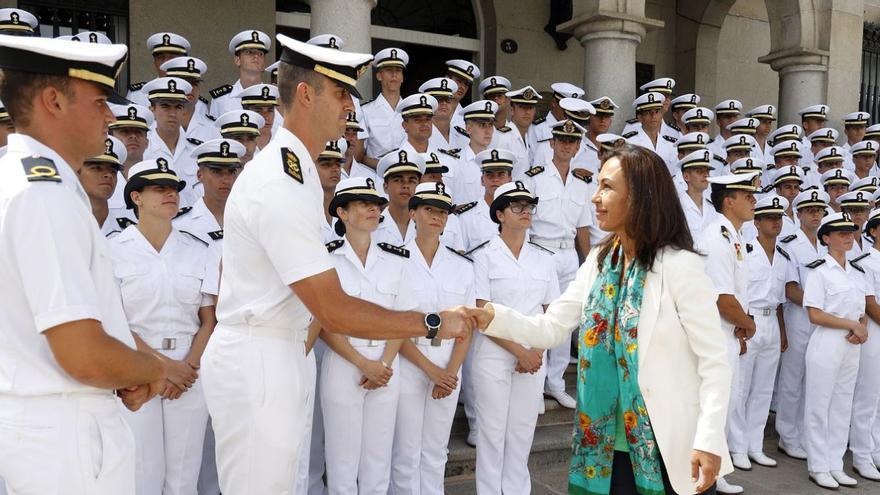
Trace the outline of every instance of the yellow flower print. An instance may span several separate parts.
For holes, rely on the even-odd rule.
[[[593,479],[596,475],[596,468],[593,466],[587,466],[585,469],[585,474],[588,478]]]
[[[638,423],[638,418],[636,414],[630,410],[624,411],[624,423],[627,430],[633,429]]]
[[[600,470],[601,471],[599,473],[600,477],[606,478],[610,476],[611,475],[611,471],[610,470],[607,466],[603,466]]]
[[[627,347],[626,352],[630,354],[632,354],[636,351],[637,347],[637,343],[630,343]]]
[[[619,326],[615,323],[614,330],[614,340],[618,343],[621,339],[621,335]]]
[[[612,284],[608,284],[605,288],[605,294],[606,298],[611,299],[615,296],[616,292],[616,287]]]
[[[595,347],[598,343],[598,333],[595,328],[589,328],[584,333],[584,344],[589,347]]]

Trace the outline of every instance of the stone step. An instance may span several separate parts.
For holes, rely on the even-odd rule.
[[[560,425],[540,426],[536,428],[529,460],[529,470],[539,469],[546,466],[565,464],[569,461],[571,453],[572,429],[572,424],[558,424]],[[476,449],[466,445],[466,433],[460,433],[451,435],[449,446],[449,455],[446,467],[446,477],[463,476],[469,475],[475,472],[476,462]]]
[[[574,410],[562,407],[556,400],[544,397],[545,411],[544,415],[539,415],[537,423],[537,427],[564,424],[572,424],[574,416]],[[459,433],[468,433],[468,426],[463,405],[459,404],[456,410],[451,431],[453,435]],[[566,391],[574,398],[576,394],[576,389],[570,388]]]

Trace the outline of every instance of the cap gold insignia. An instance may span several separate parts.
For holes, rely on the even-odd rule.
[[[240,121],[242,125],[247,126],[249,125],[249,117],[248,115],[243,113],[243,114],[240,115]]]
[[[777,208],[781,206],[780,203],[779,199],[778,197],[774,197],[772,202],[772,206]]]
[[[89,36],[89,41],[92,43],[98,43],[98,38],[96,34],[97,33],[90,33]]]
[[[134,107],[128,107],[127,113],[130,120],[131,119],[136,119],[137,117],[137,109]]]
[[[13,24],[19,24],[20,18],[19,14],[16,12],[12,12],[10,16],[11,20]]]
[[[168,163],[166,159],[162,158],[158,158],[156,161],[158,165],[160,171],[164,172],[168,172]]]
[[[162,37],[162,45],[170,45],[170,35],[168,34],[164,34]]]
[[[228,142],[224,141],[220,144],[220,153],[222,157],[227,157],[229,154],[230,146]]]
[[[519,181],[515,181],[515,186],[517,191],[524,191],[526,190],[524,185],[523,182]]]
[[[407,163],[408,161],[407,157],[407,153],[405,150],[401,150],[398,155],[398,159],[399,163]]]
[[[264,99],[268,99],[269,97],[270,90],[268,86],[264,86],[261,91],[261,95]]]
[[[437,183],[436,184],[436,192],[440,194],[446,194],[445,191],[445,186],[443,183],[439,182]]]
[[[105,140],[105,154],[111,154],[113,151],[113,142],[109,138]]]
[[[176,86],[176,82],[173,80],[169,80],[168,83],[168,88],[169,92],[176,92],[177,90]]]
[[[338,48],[337,45],[336,38],[334,37],[330,37],[329,39],[329,43],[328,43],[330,48]]]
[[[522,95],[524,99],[529,100],[530,100],[534,99],[535,95],[534,91],[530,88],[529,88],[524,91]]]
[[[366,178],[366,184],[369,189],[375,189],[375,183],[373,179],[371,178]]]
[[[610,101],[606,99],[604,100],[602,100],[599,105],[601,109],[609,109],[611,106]]]
[[[568,120],[564,123],[563,127],[563,131],[567,133],[573,133],[575,132],[575,128],[573,122],[569,120]]]

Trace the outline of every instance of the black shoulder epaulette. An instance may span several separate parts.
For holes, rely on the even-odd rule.
[[[676,123],[671,123],[673,124],[667,124],[669,127],[679,132],[681,132],[681,130],[677,125]]]
[[[634,118],[627,120],[626,121],[627,124],[636,124],[638,121],[638,119],[634,117]]]
[[[138,91],[142,89],[142,88],[145,84],[145,82],[138,82],[130,84],[129,85],[128,87],[129,91]]]
[[[858,262],[867,257],[870,255],[870,252],[866,252],[851,260],[853,262]]]
[[[190,232],[181,230],[180,232],[187,235],[196,240],[205,246],[208,247],[209,245],[206,241],[191,233]]]
[[[624,139],[628,139],[638,134],[638,131],[631,131],[622,135],[622,136]]]
[[[723,225],[721,225],[720,228],[721,233],[723,237],[724,237],[729,241],[727,242],[731,242],[730,233],[728,229]]]
[[[192,209],[191,205],[183,208],[181,208],[175,216],[174,218],[178,218],[189,213]]]
[[[544,139],[540,139],[536,141],[539,143],[549,142],[552,138],[552,136]]]
[[[223,228],[219,230],[210,232],[207,233],[210,238],[215,241],[222,240],[224,237],[224,233]]]
[[[26,178],[28,182],[62,182],[62,179],[54,162],[48,158],[37,156],[31,156],[21,159],[21,163],[26,174]]]
[[[512,129],[508,126],[503,126],[503,127],[496,129],[500,132],[506,133],[511,131]]]
[[[233,89],[233,85],[226,84],[213,89],[209,91],[209,93],[213,99],[229,94]]]
[[[438,151],[442,153],[457,159],[461,158],[460,157],[457,150],[449,150],[439,149]]]
[[[470,256],[471,254],[484,247],[491,241],[487,240],[470,250],[465,253],[465,255]]]
[[[542,116],[533,120],[532,124],[537,125],[541,124],[546,121],[546,116]]]
[[[772,183],[770,184],[769,184],[765,187],[761,189],[762,194],[763,193],[767,193],[771,192],[774,188],[775,187]]]
[[[752,244],[748,243],[746,243],[746,249],[747,253],[751,253],[753,250],[754,249]]]
[[[112,236],[118,235],[122,232],[118,230],[112,230],[105,235],[105,237],[109,238]]]
[[[454,128],[457,132],[466,137],[470,137],[467,131],[459,126],[454,126]]]
[[[216,121],[216,117],[213,116],[209,114],[205,114],[205,117],[210,120],[212,121]]]
[[[378,243],[377,246],[384,251],[399,256],[406,258],[409,258],[410,254],[409,250],[402,247],[392,245],[388,243]]]
[[[299,183],[304,184],[304,180],[301,166],[299,158],[296,155],[290,148],[283,147],[280,148],[283,171]]]
[[[456,205],[453,211],[454,214],[459,215],[472,209],[479,203],[476,201],[459,205]]]
[[[192,144],[196,146],[203,144],[203,141],[200,140],[196,138],[187,138],[186,140]]]
[[[826,262],[824,258],[821,258],[805,265],[807,268],[814,269],[820,266]]]
[[[533,177],[543,172],[546,169],[542,166],[535,166],[526,171],[525,174],[530,177]]]
[[[853,260],[850,260],[850,264],[853,268],[862,273],[865,273],[865,270],[860,266]]]
[[[669,142],[673,143],[673,144],[677,142],[678,139],[674,137],[666,135],[663,135],[662,137]]]
[[[134,225],[138,224],[137,223],[129,218],[125,217],[120,217],[116,218],[117,225],[123,230],[128,227]]]
[[[200,101],[206,104],[210,103],[209,102],[209,100],[203,96],[201,94],[198,98]]]
[[[454,248],[447,246],[445,246],[448,250],[465,259],[470,262],[473,262],[473,259],[469,257],[464,253],[454,249]]]
[[[723,164],[726,164],[726,160],[722,157],[716,154],[713,154],[713,159]]]
[[[532,241],[527,242],[539,249],[544,251],[552,255],[556,253]]]
[[[360,103],[361,107],[365,106],[372,103],[374,100],[375,102],[375,98],[365,101],[363,101]]]
[[[585,169],[581,168],[573,168],[571,174],[575,177],[583,181],[589,185],[592,181],[592,173]]]
[[[796,234],[792,234],[785,237],[780,240],[781,243],[786,243],[786,244],[791,242],[795,239],[797,238]]]
[[[340,239],[326,243],[325,245],[327,249],[328,253],[331,253],[338,249],[344,245],[344,240]]]
[[[785,258],[790,261],[791,259],[790,255],[780,246],[778,244],[776,247],[777,252],[783,256]]]

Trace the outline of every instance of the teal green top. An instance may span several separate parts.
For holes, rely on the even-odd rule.
[[[620,397],[617,402],[616,413],[616,423],[614,443],[614,451],[629,452],[629,449],[626,434],[622,404],[621,404]]]

